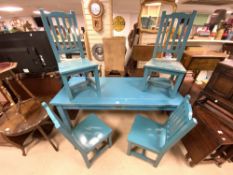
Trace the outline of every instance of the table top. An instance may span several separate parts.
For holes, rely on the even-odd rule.
[[[183,52],[185,53],[184,54],[191,57],[208,57],[215,58],[213,57],[218,58],[220,58],[218,57],[225,58],[229,56],[226,54],[227,53],[214,51],[204,50],[196,51],[198,50],[193,51],[191,50],[187,50]]]
[[[20,106],[20,112],[17,112],[17,105],[14,105],[9,108],[0,118],[0,133],[1,133],[8,136],[16,136],[29,132],[37,126],[48,117],[48,116],[45,110],[44,110],[39,102],[33,99],[28,99],[30,100],[23,101]]]
[[[95,91],[92,87],[88,87],[79,92],[74,98],[70,101],[63,87],[58,93],[49,103],[56,106],[61,106],[65,109],[81,109],[104,110],[166,110],[174,110],[181,102],[183,98],[179,93],[173,98],[170,97],[168,88],[170,88],[169,82],[164,79],[160,78],[154,78],[155,85],[151,85],[147,91],[143,91],[143,78],[127,78],[110,77],[106,78],[100,78],[101,92],[101,96],[98,97]],[[75,77],[71,79],[71,84],[80,82],[85,80],[83,78],[79,77]]]

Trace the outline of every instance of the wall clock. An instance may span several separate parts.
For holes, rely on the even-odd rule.
[[[95,31],[99,32],[103,29],[103,25],[102,18],[104,11],[104,7],[102,3],[98,0],[91,0],[89,3],[89,11],[92,17],[92,24]]]

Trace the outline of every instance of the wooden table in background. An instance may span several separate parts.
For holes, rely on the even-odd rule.
[[[25,148],[27,144],[28,137],[33,135],[35,131],[39,131],[39,133],[48,141],[57,152],[58,149],[52,141],[44,130],[42,126],[45,124],[49,124],[48,120],[48,116],[46,112],[42,107],[40,103],[41,100],[35,97],[24,85],[17,77],[12,71],[17,65],[17,63],[11,62],[4,62],[0,64],[0,84],[2,84],[2,80],[6,80],[6,82],[10,89],[18,99],[18,102],[9,106],[6,110],[2,111],[0,119],[0,133],[3,139],[11,145],[15,146],[21,149],[24,156],[26,155]],[[21,88],[31,97],[27,100],[21,101],[21,97],[9,82],[9,77],[14,78]]]
[[[185,70],[190,70],[194,72],[195,73],[194,80],[195,81],[200,71],[213,71],[219,62],[224,60],[224,59],[228,57],[228,55],[222,52],[211,51],[207,50],[203,51],[204,50],[197,51],[199,50],[186,50],[184,53],[183,59],[181,61],[184,66],[187,69]]]

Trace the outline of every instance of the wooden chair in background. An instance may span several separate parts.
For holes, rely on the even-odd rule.
[[[160,124],[151,120],[140,115],[137,115],[130,132],[128,136],[128,155],[133,155],[147,161],[151,163],[156,167],[167,150],[168,150],[173,146],[193,128],[197,123],[196,119],[192,117],[192,110],[191,106],[189,102],[190,97],[186,96],[181,104],[177,108],[174,112],[172,112],[169,118],[165,124]],[[157,154],[156,161],[146,156],[146,150]],[[143,149],[142,153],[137,152],[137,148],[141,148]]]
[[[94,85],[98,96],[100,93],[100,85],[99,80],[98,65],[89,61],[87,58],[85,58],[83,49],[80,37],[75,13],[73,12],[68,13],[62,12],[53,12],[46,14],[43,9],[40,9],[41,16],[45,30],[46,32],[51,46],[58,64],[58,68],[66,91],[70,99],[73,99],[75,91],[75,86],[69,80],[70,77],[79,74],[85,75],[85,81],[80,83],[79,85],[85,83],[85,85]],[[81,59],[62,60],[62,55],[70,54],[79,52]],[[95,81],[91,80],[93,79],[88,76],[89,71],[94,73]]]

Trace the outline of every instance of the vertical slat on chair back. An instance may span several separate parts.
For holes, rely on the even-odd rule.
[[[74,53],[79,52],[82,59],[83,57],[84,59],[84,53],[79,33],[78,26],[75,13],[73,12],[68,13],[62,12],[52,12],[48,14],[45,14],[44,10],[40,9],[41,16],[44,26],[46,32],[53,50],[53,51],[58,62],[60,62],[60,54]]]
[[[188,96],[186,96],[183,101],[177,108],[176,110],[172,112],[166,124],[166,144],[165,148],[169,148],[175,144],[177,142],[193,128],[197,123],[196,119],[192,117],[192,110],[191,106],[189,102],[190,97]]]
[[[173,13],[169,15],[166,15],[166,11],[163,11],[160,23],[159,31],[158,32],[156,41],[152,58],[156,58],[158,53],[162,53],[162,55],[167,54],[169,54],[168,53],[173,55],[173,57],[176,57],[178,61],[180,61],[184,51],[186,44],[188,38],[193,24],[194,19],[196,15],[196,10],[195,12],[194,10],[192,14],[178,13]]]
[[[50,108],[45,102],[42,102],[42,105],[48,114],[53,123],[54,123],[55,127],[56,128],[71,142],[74,146],[80,150],[81,150],[81,148],[75,140],[76,139],[73,139],[71,130],[68,128],[66,126],[61,120]]]

